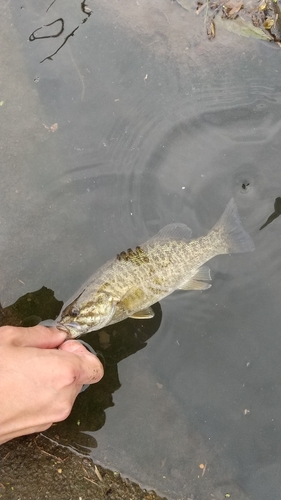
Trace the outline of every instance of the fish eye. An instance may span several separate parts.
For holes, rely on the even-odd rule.
[[[79,314],[79,310],[74,308],[73,308],[71,312],[71,314],[73,317],[77,317]]]

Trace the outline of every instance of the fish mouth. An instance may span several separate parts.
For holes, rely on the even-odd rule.
[[[69,334],[70,334],[70,331],[66,326],[59,323],[57,323],[56,326],[56,328],[65,332]]]
[[[79,324],[75,323],[68,323],[64,324],[60,323],[56,323],[56,328],[67,333],[67,336],[70,338],[74,338],[80,336],[83,332],[83,330]]]

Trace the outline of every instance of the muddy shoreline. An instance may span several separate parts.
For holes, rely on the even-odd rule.
[[[13,440],[1,446],[1,453],[0,464],[1,468],[0,499],[7,500],[41,500],[45,499],[56,500],[100,500],[108,499],[113,500],[129,499],[134,500],[163,500],[167,498],[158,496],[155,492],[142,489],[139,485],[120,475],[118,471],[110,471],[95,463],[90,459],[76,453],[66,447],[58,445],[40,433]]]

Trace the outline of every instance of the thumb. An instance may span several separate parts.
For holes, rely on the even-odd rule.
[[[41,325],[36,326],[27,328],[23,327],[3,327],[6,331],[7,339],[15,345],[25,347],[35,347],[45,349],[50,349],[58,347],[64,341],[66,337],[66,333],[61,330],[54,328],[48,328]]]
[[[67,340],[58,348],[61,350],[63,350],[77,354],[86,355],[84,354],[89,354],[89,352],[79,340],[69,339],[71,340]]]
[[[81,361],[81,368],[78,379],[83,384],[90,384],[98,382],[103,377],[104,373],[103,365],[96,355],[91,353],[84,347],[80,341],[75,340],[71,339],[73,340],[68,340],[61,345],[58,349],[71,353],[75,354]]]

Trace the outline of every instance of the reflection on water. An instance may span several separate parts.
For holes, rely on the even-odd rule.
[[[263,500],[265,496],[278,499],[280,491],[280,445],[281,440],[280,347],[280,219],[258,231],[273,212],[272,203],[280,197],[280,145],[281,119],[280,52],[268,44],[222,34],[211,43],[202,38],[202,22],[173,2],[158,0],[152,2],[93,2],[93,14],[54,57],[40,65],[42,58],[58,49],[58,37],[25,43],[33,30],[62,17],[69,34],[81,21],[80,3],[59,2],[44,16],[41,3],[30,1],[21,9],[12,3],[13,19],[6,28],[1,16],[2,54],[7,64],[0,67],[3,94],[1,147],[2,159],[0,210],[1,273],[2,303],[7,304],[43,283],[64,301],[101,265],[134,242],[142,243],[168,223],[181,222],[193,228],[194,237],[207,232],[216,222],[231,197],[235,199],[243,225],[255,241],[256,252],[211,260],[212,287],[208,292],[177,292],[163,301],[163,318],[148,335],[149,324],[129,321],[101,334],[90,334],[86,341],[108,358],[107,376],[100,387],[91,387],[77,398],[73,416],[51,430],[68,444],[95,448],[89,451],[95,459],[175,498],[231,498]],[[140,349],[143,340],[136,327],[151,338],[146,349]],[[58,123],[58,129],[52,134],[43,126]],[[203,477],[199,465],[208,463]]]
[[[274,205],[274,212],[270,215],[266,221],[260,228],[260,230],[261,230],[269,224],[273,222],[275,219],[281,215],[281,198],[279,197],[278,196],[275,200]]]
[[[42,288],[36,291],[27,293],[18,299],[11,305],[4,307],[1,306],[0,317],[0,325],[2,326],[6,325],[21,326],[34,326],[42,321],[56,318],[60,311],[63,304],[63,302],[56,299],[53,291],[44,286]]]

